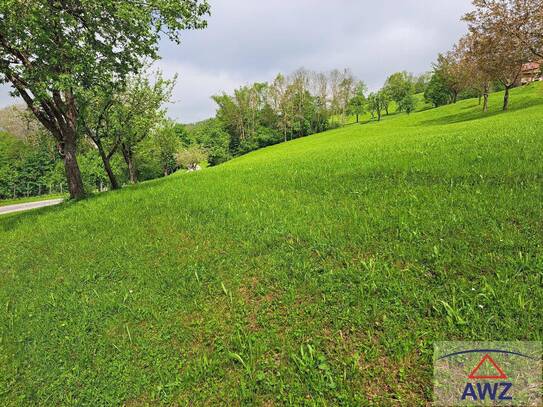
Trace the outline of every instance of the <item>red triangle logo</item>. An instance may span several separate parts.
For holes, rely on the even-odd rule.
[[[486,354],[479,363],[473,370],[468,377],[470,379],[507,379],[507,375],[504,372],[498,365],[490,356],[489,354]],[[493,367],[497,374],[498,375],[477,375],[477,373],[482,366],[485,362],[489,362]]]

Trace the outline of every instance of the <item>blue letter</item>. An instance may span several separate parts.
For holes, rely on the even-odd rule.
[[[499,384],[505,388],[503,390],[499,397],[499,400],[512,400],[512,396],[507,396],[508,391],[509,391],[512,386],[512,383],[501,383]]]
[[[475,391],[472,384],[471,383],[467,383],[463,394],[461,398],[461,400],[465,400],[468,395],[471,396],[474,401],[477,401],[477,397]]]
[[[495,400],[498,387],[498,384],[494,384],[492,389],[492,387],[490,383],[484,383],[484,387],[479,383],[477,383],[477,387],[480,399],[480,400],[484,400],[486,399],[487,391],[490,397],[490,400]]]

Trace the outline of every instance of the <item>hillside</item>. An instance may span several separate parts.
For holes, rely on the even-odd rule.
[[[418,405],[431,398],[432,353],[434,340],[543,339],[543,159],[543,86],[536,84],[513,91],[511,112],[501,113],[501,94],[491,95],[491,111],[483,115],[475,99],[410,115],[387,116],[381,123],[354,125],[261,150],[199,173],[178,175],[58,207],[0,218],[0,405],[191,404],[277,404]]]

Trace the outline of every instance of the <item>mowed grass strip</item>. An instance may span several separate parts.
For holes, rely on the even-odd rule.
[[[381,123],[354,125],[261,150],[222,165],[194,174],[181,174],[86,200],[0,219],[0,404],[5,405],[134,405],[157,404],[202,405],[426,405],[431,399],[432,351],[435,340],[542,340],[543,314],[543,87],[538,83],[512,92],[512,111],[501,113],[501,94],[492,94],[490,113],[483,114],[475,99],[419,113],[386,117]]]

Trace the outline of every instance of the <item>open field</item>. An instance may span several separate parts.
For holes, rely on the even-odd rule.
[[[491,111],[483,115],[475,99],[419,113],[387,117],[380,123],[353,125],[258,151],[199,173],[182,174],[74,203],[0,219],[0,405],[214,404],[425,405],[432,397],[431,377],[434,340],[543,340],[543,86],[536,84],[513,91],[511,112],[501,113],[501,93],[491,95]]]

